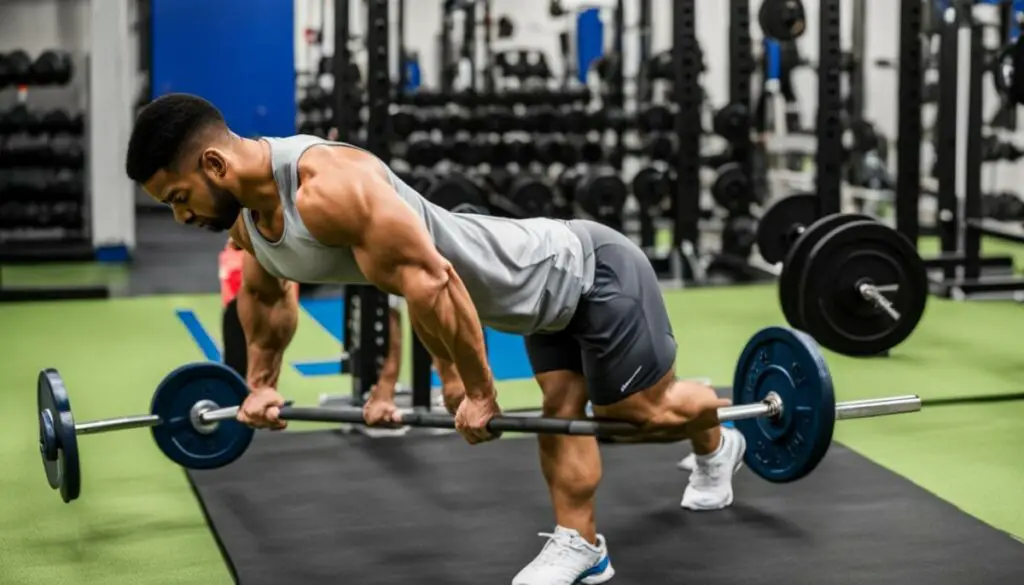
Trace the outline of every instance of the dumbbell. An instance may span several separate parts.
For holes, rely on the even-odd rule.
[[[307,87],[298,104],[300,112],[306,113],[331,107],[331,94],[321,87],[316,85],[312,85]]]
[[[32,58],[24,51],[20,50],[16,50],[6,54],[0,53],[0,88],[6,85],[22,85],[30,83],[30,75],[32,67]]]
[[[713,117],[713,132],[730,142],[737,142],[749,138],[752,126],[752,117],[748,107],[740,103],[731,103],[716,111]]]
[[[41,53],[31,65],[29,76],[32,83],[39,85],[64,85],[70,82],[73,71],[71,56],[65,51],[47,50]]]
[[[71,169],[75,170],[83,168],[85,159],[84,152],[81,145],[78,140],[74,140],[56,141],[51,141],[50,146],[50,165],[57,168]]]
[[[431,167],[444,160],[444,145],[439,141],[430,137],[420,137],[408,142],[406,148],[405,158],[409,164],[415,167]]]
[[[667,171],[654,166],[650,166],[640,169],[634,176],[631,182],[631,190],[638,204],[639,210],[639,231],[641,246],[646,249],[654,247],[656,238],[655,219],[669,214],[673,206],[675,185],[673,176]]]
[[[779,275],[779,295],[783,313],[791,325],[808,333],[824,346],[838,353],[853,356],[868,356],[884,354],[910,336],[924,313],[929,290],[926,267],[913,244],[902,234],[870,217],[857,214],[833,214],[818,219],[818,196],[803,194],[780,199],[768,208],[758,222],[757,243],[761,256],[771,264],[783,263]]]
[[[676,140],[674,135],[670,134],[656,132],[647,135],[643,138],[642,147],[642,151],[651,159],[655,161],[668,161],[672,159],[676,152]]]
[[[745,212],[757,201],[757,196],[750,178],[739,163],[729,162],[717,168],[716,179],[712,185],[711,192],[713,199],[717,205],[723,208],[731,214],[737,214]]]
[[[555,189],[546,178],[527,172],[510,173],[506,172],[491,172],[488,178],[490,188],[488,200],[491,208],[496,215],[520,219],[534,217],[550,217],[554,214],[556,194]]]
[[[640,109],[637,116],[637,125],[640,130],[645,133],[656,132],[668,132],[673,130],[675,126],[675,108],[666,104],[649,104]]]
[[[72,114],[65,110],[61,109],[55,109],[46,112],[39,117],[39,125],[42,131],[49,134],[64,134],[81,135],[84,129],[84,122],[81,113],[76,114]]]
[[[30,110],[23,104],[18,104],[7,110],[0,110],[0,135],[9,134],[18,134],[23,133],[34,135],[41,133],[42,127],[40,119],[38,115]]]
[[[437,176],[436,180],[424,194],[428,200],[442,208],[452,212],[461,213],[490,214],[487,202],[487,188],[477,178],[458,171],[453,171]]]
[[[566,200],[574,202],[583,215],[622,232],[622,222],[623,210],[628,194],[627,186],[616,170],[607,166],[599,165],[580,169],[573,167],[562,172],[558,178],[557,183]]]
[[[565,137],[558,135],[549,135],[540,137],[536,140],[537,154],[538,161],[545,165],[558,164],[572,165],[578,163],[580,154],[576,148],[567,141]]]

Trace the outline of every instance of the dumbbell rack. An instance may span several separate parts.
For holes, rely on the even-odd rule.
[[[70,55],[56,51],[44,51],[33,60],[26,54],[14,55],[22,62],[19,67],[6,69],[10,76],[0,80],[0,263],[31,263],[91,260],[93,255],[86,226],[85,159],[82,141],[84,122],[82,114],[68,111],[56,105],[67,105],[67,90],[76,69]],[[105,287],[59,288],[4,288],[3,275],[0,269],[0,301],[92,298],[105,297],[108,293]],[[0,56],[10,64],[13,52]],[[29,105],[30,91],[36,99]]]

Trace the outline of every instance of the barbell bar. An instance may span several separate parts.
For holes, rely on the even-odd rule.
[[[916,412],[922,408],[919,396],[909,395],[836,403],[830,373],[814,340],[803,332],[781,327],[769,327],[755,334],[741,352],[733,378],[733,405],[717,409],[718,422],[733,422],[748,440],[745,461],[749,469],[769,482],[792,482],[812,472],[830,448],[835,421]],[[41,371],[37,388],[39,404],[39,447],[48,481],[67,503],[79,497],[81,482],[77,434],[83,435],[149,427],[160,450],[171,460],[188,469],[210,469],[224,466],[238,459],[247,449],[256,431],[236,421],[239,407],[249,394],[248,386],[238,374],[223,364],[208,362],[184,365],[168,374],[155,390],[149,415],[128,416],[75,424],[65,383],[54,368]],[[623,421],[512,416],[498,416],[487,425],[490,431],[618,437],[636,436],[644,432],[640,427]],[[364,424],[362,410],[349,408],[297,407],[288,404],[281,407],[280,419],[292,421]],[[401,412],[400,425],[453,430],[455,420],[448,413]]]
[[[623,422],[515,416],[498,416],[489,421],[488,430],[495,432],[516,432],[584,436],[621,437],[639,434],[643,429],[630,423]],[[836,419],[864,418],[916,412],[921,409],[921,399],[914,394],[884,398],[843,402],[836,404]],[[350,408],[308,407],[283,406],[280,410],[280,420],[291,421],[352,424],[365,424],[362,410]],[[729,406],[717,409],[717,418],[721,423],[765,417],[779,417],[785,406],[778,393],[770,393],[765,399],[759,403]],[[75,434],[82,435],[152,427],[164,424],[158,415],[141,415],[91,421],[75,425]],[[400,426],[455,430],[454,417],[438,413],[404,412],[400,414]],[[211,405],[205,409],[200,408],[191,420],[198,432],[208,431],[219,422],[236,419],[240,407],[215,407]]]

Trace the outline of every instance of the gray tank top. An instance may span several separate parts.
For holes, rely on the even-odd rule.
[[[399,197],[422,219],[438,250],[453,266],[465,284],[483,323],[497,330],[521,334],[560,331],[571,320],[581,295],[589,291],[594,279],[593,243],[564,221],[542,218],[516,220],[473,214],[452,213],[431,203],[399,178],[382,162]],[[256,228],[250,210],[243,209],[243,217],[257,259],[268,272],[280,278],[307,283],[367,284],[367,280],[360,270],[350,248],[326,246],[317,242],[307,229],[296,209],[296,193],[299,187],[297,170],[299,157],[310,147],[323,144],[354,148],[350,145],[328,141],[312,136],[300,135],[286,138],[263,138],[270,146],[273,171],[283,208],[284,228],[282,237],[276,242],[267,241]]]

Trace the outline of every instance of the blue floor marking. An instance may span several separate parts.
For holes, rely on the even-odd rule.
[[[177,309],[176,314],[183,324],[204,356],[207,361],[222,362],[221,352],[217,344],[208,333],[199,320],[194,311],[186,309]]]

